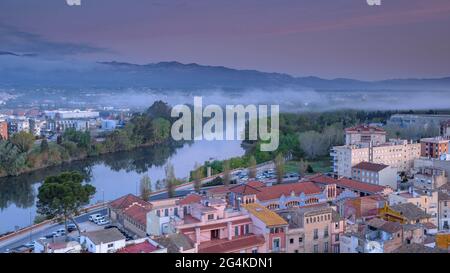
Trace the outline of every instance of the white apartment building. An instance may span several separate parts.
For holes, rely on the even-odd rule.
[[[386,142],[386,136],[387,134],[385,130],[376,126],[366,125],[358,125],[358,126],[347,128],[345,130],[345,145],[351,145],[363,143],[371,143],[375,145],[382,144]]]
[[[368,162],[362,162],[352,167],[352,179],[360,181],[366,183],[378,185],[383,186],[388,186],[395,190],[397,189],[397,185],[398,175],[397,168],[388,165],[372,163]]]
[[[79,110],[67,111],[61,110],[57,110],[55,111],[46,111],[44,112],[46,117],[50,119],[94,119],[99,117],[99,112],[91,111],[83,111]]]
[[[351,178],[352,176],[352,167],[364,161],[369,162],[388,165],[398,169],[398,171],[409,171],[413,166],[414,160],[420,158],[421,148],[420,143],[411,143],[406,140],[391,140],[383,144],[374,146],[361,144],[357,145],[334,146],[330,154],[333,159],[333,167],[335,175]]]

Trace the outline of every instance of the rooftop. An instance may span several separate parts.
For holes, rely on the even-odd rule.
[[[395,253],[448,253],[448,251],[442,250],[438,248],[434,248],[428,247],[424,245],[420,244],[413,243],[411,244],[404,244],[392,252]]]
[[[390,166],[384,164],[380,164],[368,162],[361,162],[351,168],[358,169],[374,172],[378,172]]]
[[[229,189],[231,192],[243,195],[251,195],[256,194],[260,192],[260,189],[259,189],[247,184],[242,184],[231,187]]]
[[[82,235],[86,236],[88,238],[95,244],[108,243],[126,239],[124,235],[116,228],[112,228],[108,229],[103,229],[101,230],[82,233]]]
[[[182,199],[179,201],[179,205],[186,205],[194,203],[199,203],[201,201],[202,197],[200,195],[193,193],[195,194],[190,194],[186,196]]]
[[[346,178],[335,179],[324,175],[319,175],[308,178],[311,182],[322,184],[336,184],[338,188],[339,187],[346,188],[372,194],[383,192],[386,188],[387,187],[361,182],[359,181]]]
[[[124,215],[125,215],[134,220],[140,224],[144,226],[146,226],[147,222],[147,214],[150,210],[150,208],[143,207],[139,205],[135,204],[132,205],[124,210]]]
[[[269,227],[274,226],[287,225],[288,223],[281,217],[276,213],[268,209],[267,208],[256,203],[253,203],[249,204],[242,205],[248,212],[256,217],[263,222]]]
[[[147,240],[146,240],[143,242],[130,245],[129,245],[117,251],[117,253],[151,253],[161,248],[152,244]]]
[[[263,245],[265,242],[264,236],[260,235],[254,235],[252,234],[250,235],[241,236],[232,238],[232,240],[225,239],[219,240],[213,240],[203,243],[199,244],[199,253],[226,253],[238,251],[242,249],[246,249]]]
[[[424,219],[432,217],[431,216],[421,209],[415,205],[411,203],[401,203],[403,204],[399,204],[390,206],[391,209],[399,213],[407,219],[411,221],[414,221]]]
[[[370,125],[363,124],[352,127],[344,129],[346,133],[373,133],[386,134],[386,131],[383,129],[379,127]]]
[[[126,195],[121,197],[117,199],[110,202],[109,206],[113,208],[113,209],[122,210],[129,207],[134,204],[138,204],[143,207],[146,207],[151,208],[151,204],[132,194],[128,194]]]
[[[260,192],[256,194],[258,200],[263,201],[271,200],[280,198],[282,195],[287,196],[291,195],[293,191],[297,195],[303,193],[306,195],[322,193],[322,189],[313,183],[309,182],[299,182],[293,183],[276,185],[269,187],[264,187],[259,189]]]
[[[187,236],[181,233],[173,233],[175,234],[170,234],[165,236],[161,236],[153,239],[157,242],[168,249],[168,253],[179,253],[181,247],[184,251],[189,250],[194,248],[195,246],[193,241]]]

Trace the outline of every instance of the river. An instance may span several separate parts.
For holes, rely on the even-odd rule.
[[[245,154],[240,141],[196,141],[179,147],[163,146],[141,148],[132,151],[117,153],[70,163],[15,177],[5,178],[0,179],[0,234],[30,225],[36,215],[36,196],[40,185],[45,178],[50,175],[55,175],[63,171],[80,171],[89,177],[88,182],[96,187],[97,191],[90,203],[96,203],[104,200],[112,200],[128,193],[136,194],[139,189],[139,180],[146,172],[150,177],[154,188],[156,185],[156,181],[165,178],[164,166],[169,160],[174,166],[176,177],[188,177],[196,162],[201,163],[213,159],[224,159]]]

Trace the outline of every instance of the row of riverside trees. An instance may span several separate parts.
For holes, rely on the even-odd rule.
[[[73,129],[66,130],[63,134],[58,137],[56,142],[50,142],[45,139],[41,140],[40,146],[35,144],[36,140],[32,134],[26,132],[22,132],[12,135],[10,139],[6,140],[0,140],[0,177],[5,176],[15,176],[30,171],[56,165],[76,159],[96,156],[103,154],[129,150],[142,146],[148,146],[172,141],[170,134],[170,128],[173,121],[170,115],[171,107],[162,101],[157,101],[143,113],[135,113],[125,127],[104,135],[104,141],[96,141],[92,139],[89,132],[77,131]]]

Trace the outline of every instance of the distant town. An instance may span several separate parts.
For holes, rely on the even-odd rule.
[[[194,176],[192,181],[154,192],[145,192],[141,180],[141,194],[128,194],[111,201],[105,201],[82,208],[72,219],[62,223],[49,219],[37,224],[0,237],[0,248],[7,252],[68,253],[90,252],[95,253],[347,253],[447,253],[450,246],[450,186],[449,182],[450,164],[449,140],[450,136],[450,115],[394,114],[388,120],[388,125],[404,128],[439,126],[440,135],[414,140],[396,138],[388,139],[384,124],[370,123],[344,128],[344,145],[331,147],[330,154],[332,171],[310,173],[300,164],[298,171],[285,172],[280,166],[287,158],[256,164],[250,162],[247,168],[227,169],[213,175],[209,166],[204,177]],[[32,134],[38,139],[54,141],[66,130],[87,131],[94,136],[104,131],[112,131],[126,123],[130,116],[129,110],[104,109],[94,110],[55,110],[49,111],[27,110],[3,111],[0,123],[0,136],[5,140],[23,131]],[[26,238],[35,238],[28,242]]]

